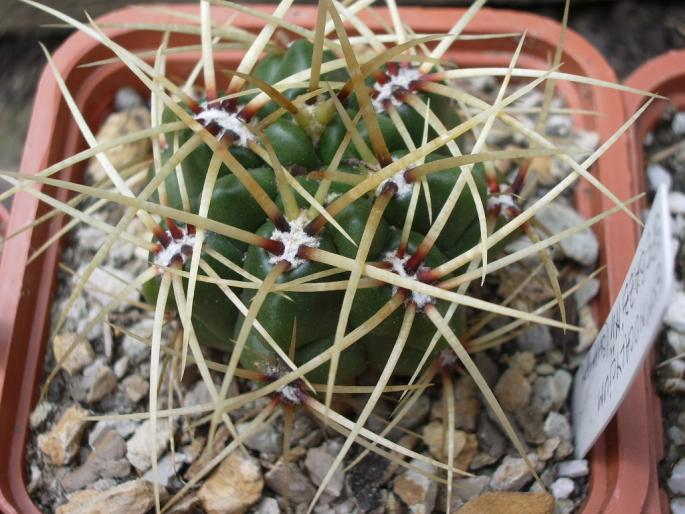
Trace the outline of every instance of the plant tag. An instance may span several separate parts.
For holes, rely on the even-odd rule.
[[[673,272],[673,258],[667,188],[661,186],[655,198],[633,260],[625,280],[610,312],[593,345],[576,373],[572,401],[572,409],[576,458],[583,458],[607,425],[620,405],[642,364],[662,324],[662,318],[671,296],[674,281]]]

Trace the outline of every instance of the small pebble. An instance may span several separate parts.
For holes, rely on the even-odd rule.
[[[668,480],[668,486],[671,491],[676,494],[685,494],[685,458],[681,458],[676,464],[672,470],[670,476]]]
[[[569,422],[567,418],[559,413],[554,411],[549,413],[545,420],[544,427],[545,434],[549,437],[558,437],[563,440],[570,440],[572,436]]]
[[[559,477],[576,478],[588,475],[589,471],[588,461],[584,459],[578,459],[576,460],[572,460],[561,462],[557,464],[557,474]]]
[[[650,190],[655,191],[663,184],[665,184],[667,190],[670,190],[672,185],[672,177],[669,171],[660,164],[654,163],[648,166],[646,171],[649,183]]]
[[[575,485],[571,479],[567,478],[559,478],[551,484],[550,489],[555,498],[560,499],[566,499],[573,493]]]

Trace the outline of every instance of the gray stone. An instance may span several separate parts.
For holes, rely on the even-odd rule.
[[[575,502],[569,499],[557,499],[555,505],[554,514],[572,514],[576,509]]]
[[[135,338],[127,334],[123,336],[121,344],[124,353],[130,357],[132,363],[138,363],[148,355],[149,347]],[[129,328],[129,331],[139,337],[145,339],[150,339],[153,328],[153,320],[149,318],[143,318]]]
[[[552,483],[550,487],[551,492],[556,499],[566,499],[573,493],[575,486],[574,482],[568,478],[559,478]]]
[[[668,480],[668,486],[671,491],[675,494],[685,494],[685,458],[681,458],[672,469],[670,476]]]
[[[533,325],[530,329],[517,336],[516,341],[519,349],[522,351],[530,352],[536,355],[550,350],[553,348],[554,344],[552,336],[548,326],[544,325]]]
[[[394,482],[393,492],[406,503],[413,514],[428,514],[432,512],[435,506],[437,495],[437,483],[425,475],[418,472],[412,469],[409,469],[397,477]],[[415,459],[411,461],[413,465],[431,474],[435,474],[437,470],[435,467],[420,460]]]
[[[681,497],[671,499],[671,514],[685,514],[685,498]]]
[[[256,451],[269,454],[277,454],[281,452],[283,448],[283,434],[272,424],[264,424],[258,428],[256,433],[244,441],[244,445],[249,448]],[[246,422],[235,425],[239,434],[245,432],[251,424],[251,422]]]
[[[563,440],[570,440],[572,436],[571,429],[568,419],[564,416],[557,412],[553,411],[548,414],[544,424],[544,431],[548,437],[558,437]]]
[[[599,252],[599,243],[591,229],[586,228],[562,240],[558,245],[564,255],[584,266],[592,266],[596,263]],[[586,220],[576,210],[569,206],[559,202],[555,202],[550,204],[536,216],[537,221],[551,233],[556,234],[580,224]]]
[[[685,442],[685,431],[676,426],[672,426],[668,428],[667,433],[670,440],[677,446],[682,446]]]
[[[505,452],[507,445],[507,441],[498,428],[484,414],[480,417],[477,435],[480,447],[484,449],[486,453],[495,459],[499,459]]]
[[[595,278],[588,278],[580,275],[576,280],[577,283],[585,281],[584,285],[579,288],[574,294],[574,298],[578,309],[585,307],[595,297],[599,291],[600,285],[600,281]]]
[[[86,391],[85,401],[89,403],[95,403],[101,400],[107,395],[111,393],[116,388],[118,381],[117,376],[110,367],[105,364],[104,360],[99,359],[84,370],[82,386]]]
[[[287,470],[283,461],[279,460],[275,466],[265,474],[265,480],[268,487],[282,496],[287,495],[290,501],[297,504],[305,503],[308,504],[314,497],[316,490],[308,479],[299,469],[295,464],[289,462]]]
[[[252,514],[280,514],[280,510],[278,502],[275,498],[265,497],[253,508]]]
[[[114,109],[117,111],[124,111],[143,106],[144,105],[143,100],[139,93],[134,89],[130,87],[123,87],[116,92],[114,102]]]
[[[463,504],[484,492],[487,488],[490,482],[490,477],[484,475],[472,477],[460,478],[453,481],[451,507],[450,512],[456,512]],[[446,512],[447,490],[446,486],[442,486],[439,492],[436,511]]]
[[[334,441],[330,441],[319,447],[309,449],[305,459],[305,466],[313,483],[319,487],[331,467],[341,446]],[[344,475],[342,467],[339,466],[323,492],[336,499],[341,494],[344,484]]]
[[[546,376],[538,377],[533,386],[533,396],[532,405],[536,407],[540,412],[544,413],[561,408],[565,403],[569,393],[572,381],[572,376],[567,370],[559,369],[551,376]]]
[[[124,457],[126,450],[126,445],[123,439],[114,430],[109,430],[98,439],[94,448],[83,464],[66,475],[61,482],[66,492],[71,492],[85,487],[91,484],[99,478],[122,478],[130,475],[130,464]]]
[[[95,445],[99,437],[109,430],[115,430],[121,437],[125,439],[135,432],[140,423],[130,420],[101,420],[96,423],[89,433],[88,438],[88,444],[92,449]]]

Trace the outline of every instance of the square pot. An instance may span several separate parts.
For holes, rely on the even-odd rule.
[[[55,245],[27,267],[26,262],[32,248],[37,248],[64,224],[64,217],[60,217],[24,232],[6,243],[0,263],[0,475],[0,510],[8,513],[38,512],[26,489],[25,449],[28,436],[28,421],[41,382],[60,247]],[[659,405],[650,376],[650,368],[646,364],[616,416],[592,451],[590,491],[584,513],[660,512],[655,452],[661,446],[660,426],[654,427],[654,418],[660,419]],[[91,128],[97,128],[111,110],[115,91],[124,86],[141,87],[121,62],[94,68],[78,68],[79,64],[111,57],[111,52],[82,33],[74,33],[54,54],[55,62]],[[33,174],[85,147],[50,71],[46,69],[40,81],[20,171]],[[515,11],[482,9],[467,27],[466,34],[529,31],[518,66],[545,69],[558,41],[560,25],[552,20]],[[608,264],[595,307],[598,321],[602,323],[619,291],[637,243],[637,228],[627,216],[620,214],[603,220],[595,229],[601,245],[601,264]],[[576,126],[598,132],[604,141],[624,122],[623,95],[615,91],[557,81],[557,86],[570,108],[600,111],[604,116],[575,118]],[[593,173],[622,200],[637,194],[641,182],[629,164],[627,137],[622,137],[594,164]],[[458,41],[445,57],[459,62],[462,67],[508,66],[518,38]],[[595,48],[574,32],[567,31],[562,71],[615,82],[617,77]],[[445,34],[465,9],[408,7],[399,9],[403,18],[409,20],[416,32]],[[131,51],[157,49],[162,33],[133,29],[109,30],[110,37]],[[16,195],[7,231],[11,234],[47,210],[32,196],[24,193]],[[576,191],[577,207],[588,218],[612,206],[609,201],[581,179]],[[160,22],[160,14],[140,8],[127,8],[99,18],[100,23]],[[179,76],[187,74],[197,60],[197,55],[177,54],[168,57],[167,71]],[[315,6],[292,7],[286,16],[290,21],[312,28],[317,15]],[[259,31],[264,21],[242,14],[233,22],[246,30]],[[215,60],[226,65],[237,62],[239,52],[215,52]],[[189,35],[173,34],[170,45],[198,43],[199,38]],[[75,180],[83,172],[83,165],[65,170],[60,178]],[[227,9],[213,8],[212,19],[219,24],[231,14]],[[382,30],[378,20],[365,14],[362,18],[373,29]],[[198,6],[176,6],[172,8],[198,14]],[[65,201],[67,192],[44,189]],[[387,9],[377,9],[378,14],[389,21]],[[270,13],[274,7],[258,6]]]

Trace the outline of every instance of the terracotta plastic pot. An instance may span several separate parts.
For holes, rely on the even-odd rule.
[[[631,132],[631,163],[635,175],[641,181],[641,189],[646,191],[645,174],[645,164],[643,142],[647,134],[654,130],[658,124],[665,109],[670,105],[679,110],[685,109],[685,50],[678,50],[665,53],[645,63],[631,74],[626,81],[626,85],[657,93],[667,97],[668,101],[656,101],[641,115]],[[638,97],[625,97],[625,104],[627,114],[635,112],[642,104],[644,100]]]
[[[7,225],[9,221],[9,214],[5,206],[0,204],[0,236],[4,236],[5,234]]]
[[[28,434],[28,419],[40,385],[59,251],[56,245],[26,268],[27,256],[60,227],[63,222],[55,220],[15,237],[6,244],[0,265],[0,458],[0,511],[26,513],[37,512],[26,489],[25,450]],[[591,514],[602,512],[658,512],[658,504],[654,450],[660,446],[660,432],[654,430],[653,421],[658,408],[646,367],[613,421],[592,451],[590,490],[585,512]],[[140,86],[120,63],[96,68],[77,68],[78,64],[110,57],[111,53],[82,33],[72,35],[53,57],[90,126],[96,128],[110,110],[115,92],[124,85]],[[84,147],[49,70],[41,77],[21,168],[24,173],[34,173]],[[538,16],[511,11],[483,9],[468,26],[467,33],[508,33],[527,30],[528,34],[519,66],[544,69],[559,36],[559,23]],[[598,226],[602,264],[608,264],[596,307],[599,322],[603,321],[620,288],[637,242],[637,229],[626,215],[615,215]],[[557,83],[570,107],[605,112],[605,116],[579,118],[576,122],[585,129],[597,131],[605,141],[624,120],[623,98],[613,90]],[[595,164],[594,173],[623,200],[637,192],[639,183],[628,164],[628,143],[623,137]],[[458,42],[448,57],[464,67],[507,65],[518,40],[514,38]],[[564,71],[616,82],[615,74],[594,47],[577,34],[568,32],[563,59]],[[445,33],[463,13],[463,9],[402,8],[402,15],[417,32]],[[45,210],[30,194],[20,194],[15,199],[8,230],[13,233]],[[160,44],[161,33],[131,29],[110,32],[121,45],[133,50],[154,49]],[[608,201],[581,180],[577,192],[578,208],[588,217],[611,206]],[[160,22],[160,14],[130,7],[99,19],[102,23]],[[174,55],[169,58],[168,73],[183,77],[191,68],[198,56]],[[287,19],[310,28],[315,22],[315,7],[292,7]],[[249,30],[257,31],[264,22],[241,14],[234,22]],[[229,67],[239,57],[235,52],[216,53],[216,59]],[[170,45],[197,43],[196,37],[175,34]],[[211,18],[218,24],[232,13],[217,8]],[[377,19],[364,15],[364,19],[374,30],[384,30]],[[81,168],[65,170],[65,178],[77,179]],[[173,7],[197,14],[197,6]],[[389,21],[387,10],[379,9],[380,15]],[[64,191],[55,193],[64,199]]]

